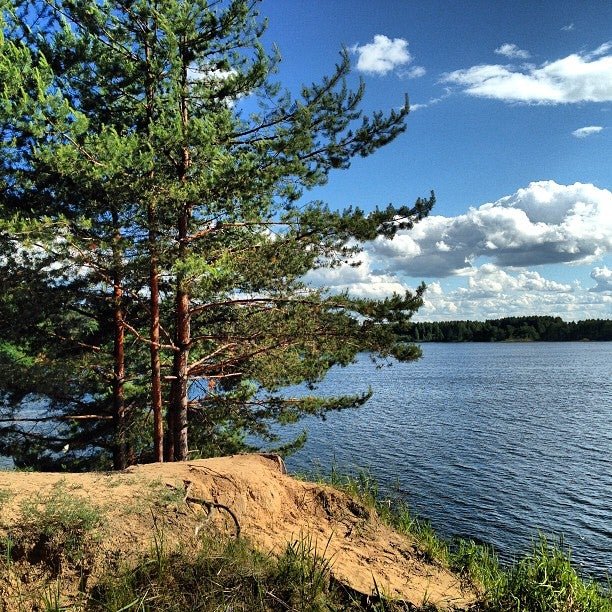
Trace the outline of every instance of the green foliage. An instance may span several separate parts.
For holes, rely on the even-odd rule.
[[[452,542],[449,546],[448,562],[451,569],[462,576],[466,576],[477,585],[492,593],[503,578],[503,573],[500,567],[499,560],[493,548],[487,544],[477,543],[472,540],[459,539]]]
[[[531,552],[493,580],[487,592],[487,609],[506,612],[519,612],[525,610],[532,612],[610,612],[612,608],[612,591],[607,592],[597,583],[582,579],[571,564],[570,553],[559,546],[551,545],[543,535],[534,544]]]
[[[384,300],[365,300],[318,290],[303,283],[306,272],[352,261],[368,239],[389,238],[425,217],[435,202],[433,194],[410,205],[331,211],[324,203],[298,201],[310,189],[324,184],[331,171],[348,167],[354,157],[370,155],[404,132],[408,106],[367,116],[362,113],[363,85],[353,91],[345,84],[351,66],[345,51],[330,75],[292,95],[272,81],[279,57],[262,49],[264,25],[253,2],[117,0],[6,0],[0,50],[0,83],[0,297],[0,388],[12,408],[20,408],[31,394],[45,399],[47,427],[30,431],[13,423],[0,429],[0,452],[10,451],[22,465],[76,469],[160,458],[152,447],[151,422],[161,416],[153,381],[160,382],[166,422],[166,449],[173,459],[246,450],[249,433],[274,441],[270,424],[361,404],[364,398],[288,400],[278,392],[285,386],[303,382],[314,386],[332,366],[349,364],[361,350],[405,360],[418,358],[419,350],[399,337],[393,327],[405,325],[422,302],[423,288]]]

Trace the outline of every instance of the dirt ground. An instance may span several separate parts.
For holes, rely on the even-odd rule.
[[[19,527],[17,523],[23,519],[23,500],[48,496],[58,488],[100,509],[106,519],[99,545],[106,558],[126,559],[151,550],[159,521],[163,521],[166,545],[177,545],[214,526],[235,535],[246,537],[260,550],[281,553],[289,542],[307,538],[312,548],[330,560],[334,578],[368,596],[377,590],[419,606],[427,601],[442,608],[467,607],[475,594],[454,575],[439,565],[427,563],[415,542],[384,525],[372,511],[331,487],[297,480],[285,474],[282,461],[274,456],[238,455],[229,457],[174,463],[134,466],[121,473],[52,474],[0,471],[0,534]]]

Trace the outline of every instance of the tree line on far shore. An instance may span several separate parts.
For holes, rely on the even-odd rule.
[[[525,316],[523,317],[511,317],[481,321],[455,321],[421,322],[412,323],[403,333],[406,340],[417,342],[488,342],[511,341],[612,341],[612,320],[600,319],[592,319],[565,322],[561,317],[545,316]]]

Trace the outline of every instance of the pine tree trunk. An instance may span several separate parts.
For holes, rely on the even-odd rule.
[[[151,394],[151,401],[154,424],[154,460],[161,463],[164,458],[164,438],[162,392],[161,383],[160,336],[159,276],[155,240],[155,233],[151,226],[149,237],[150,241],[150,339]],[[150,208],[150,223],[154,222],[154,211]]]
[[[189,305],[190,307],[190,296],[184,285],[184,280],[180,274],[177,280],[177,287],[175,301],[175,341],[176,347],[173,362],[171,397],[170,404],[171,422],[172,452],[172,458],[176,461],[187,460],[188,447],[188,363],[191,338]],[[185,207],[180,216],[178,224],[179,236],[179,257],[183,259],[187,256],[186,240],[188,229],[189,208]]]
[[[164,459],[164,442],[163,409],[161,374],[160,319],[159,274],[159,264],[157,244],[157,224],[156,207],[154,202],[149,202],[147,211],[149,231],[149,252],[150,262],[149,266],[150,302],[150,350],[151,402],[154,424],[153,438],[154,460],[161,463]],[[151,59],[152,50],[148,39],[145,40],[146,80],[146,94],[147,98],[146,115],[146,128],[149,129],[153,121],[154,105],[154,77]],[[155,23],[152,23],[151,34],[155,31]],[[153,179],[153,170],[149,177]]]
[[[190,319],[190,295],[184,279],[180,274],[177,279],[177,286],[175,304],[176,340],[176,347],[173,363],[173,375],[171,395],[171,404],[173,435],[173,455],[175,461],[185,461],[188,456],[188,382],[189,368],[188,363],[191,340]],[[188,83],[189,55],[185,46],[182,55],[182,64],[180,109],[182,128],[182,134],[185,139],[182,149],[178,179],[184,183],[188,180],[188,173],[191,163],[189,146],[186,141],[189,118],[189,92]],[[185,261],[188,255],[188,236],[191,207],[186,201],[180,211],[177,224],[179,245],[178,260]]]
[[[164,461],[170,462],[175,460],[174,449],[174,410],[173,406],[174,388],[172,384],[169,405],[166,417],[166,432],[164,450]],[[173,370],[174,372],[174,365]]]
[[[176,297],[176,328],[177,334],[176,339],[177,349],[174,356],[171,407],[173,414],[172,431],[174,461],[185,461],[188,456],[188,362],[190,342],[189,294],[179,287]]]
[[[122,280],[120,270],[120,254],[118,244],[120,237],[118,231],[115,235],[113,283],[113,313],[114,335],[113,360],[113,383],[112,387],[114,438],[113,453],[113,466],[115,470],[124,470],[127,466],[126,416],[125,409],[124,384],[125,380],[125,334],[123,304],[123,295]],[[114,222],[117,216],[113,212]]]

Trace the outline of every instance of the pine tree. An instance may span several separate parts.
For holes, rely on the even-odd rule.
[[[399,340],[393,325],[409,319],[421,302],[421,290],[381,301],[357,299],[312,289],[301,281],[307,271],[348,261],[365,241],[381,236],[389,238],[429,213],[434,195],[411,206],[389,207],[367,215],[356,208],[335,212],[318,202],[302,205],[304,191],[325,182],[330,171],[349,167],[352,157],[369,155],[404,131],[408,109],[362,116],[363,85],[353,92],[344,83],[351,66],[346,52],[330,77],[303,89],[295,99],[270,81],[278,58],[266,55],[260,42],[264,29],[251,1],[216,2],[172,0],[50,0],[16,2],[5,34],[26,42],[31,59],[50,73],[43,92],[32,99],[43,126],[36,132],[23,113],[14,161],[3,170],[4,179],[16,187],[2,192],[3,217],[24,225],[29,233],[38,233],[44,255],[57,258],[48,229],[61,227],[63,261],[74,273],[40,281],[46,290],[56,289],[76,311],[88,294],[88,321],[95,321],[96,344],[84,333],[69,339],[80,346],[79,358],[112,365],[111,388],[98,403],[101,417],[113,416],[114,466],[121,467],[134,459],[149,411],[142,409],[145,391],[153,414],[153,440],[142,458],[162,459],[162,396],[166,406],[165,457],[183,461],[193,447],[202,455],[245,449],[245,433],[271,438],[270,421],[292,422],[302,416],[362,404],[366,396],[288,399],[280,392],[283,386],[304,382],[315,384],[334,364],[348,365],[360,350],[407,360],[417,357],[418,349]],[[68,394],[77,402],[92,394],[81,386]],[[6,279],[17,278],[18,261],[9,262]],[[25,266],[40,278],[43,265]]]

